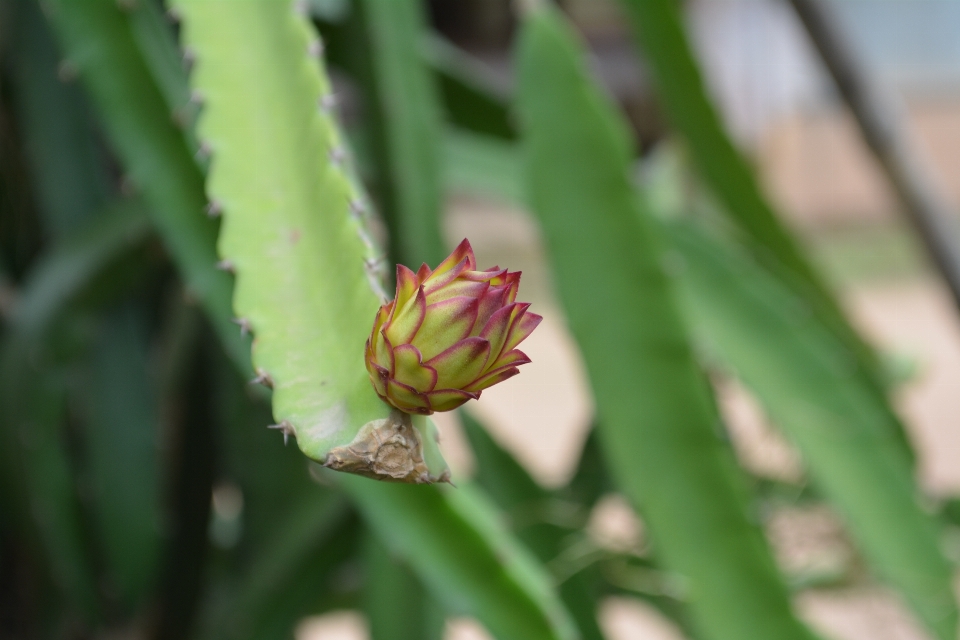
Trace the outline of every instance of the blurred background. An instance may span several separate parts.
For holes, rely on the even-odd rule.
[[[21,421],[47,421],[67,460],[45,458],[28,484],[63,473],[72,489],[57,508],[34,503],[21,511],[9,476],[0,524],[0,638],[295,637],[299,640],[380,640],[391,636],[371,632],[366,599],[372,544],[352,507],[341,505],[339,530],[325,533],[336,558],[292,551],[315,580],[296,573],[259,584],[249,574],[275,520],[317,485],[300,453],[261,427],[270,422],[269,407],[238,378],[184,289],[163,243],[143,220],[116,229],[133,250],[112,255],[113,271],[68,305],[71,311],[45,326],[42,349],[13,331],[15,314],[45,257],[76,233],[88,211],[109,207],[143,208],[103,125],[104,113],[91,100],[40,5],[29,0],[3,0],[0,135],[0,298],[7,390],[0,413],[10,433],[2,464],[29,466],[49,444]],[[960,557],[960,529],[954,502],[960,491],[960,327],[947,273],[960,253],[938,260],[915,221],[940,216],[932,228],[954,230],[960,199],[960,4],[949,0],[822,0],[816,3],[851,59],[853,96],[868,94],[866,113],[856,113],[793,4],[785,0],[686,0],[677,5],[710,100],[773,207],[828,284],[855,329],[875,348],[892,383],[889,394],[916,453],[915,478],[923,494],[922,509],[941,525],[940,548],[955,574]],[[445,104],[442,234],[448,248],[469,237],[481,267],[499,263],[524,272],[521,294],[545,320],[523,347],[533,361],[511,382],[488,390],[462,412],[435,415],[455,483],[483,478],[482,467],[499,456],[513,457],[543,490],[561,495],[576,480],[596,410],[585,365],[554,287],[548,250],[525,198],[514,144],[516,119],[507,107],[518,81],[513,71],[518,17],[509,0],[433,0],[422,5],[424,57]],[[708,371],[734,452],[757,495],[759,518],[799,617],[823,637],[839,640],[922,640],[934,638],[894,588],[876,577],[838,512],[811,484],[804,458],[767,416],[762,402],[735,375]],[[709,220],[719,207],[662,101],[644,46],[638,46],[623,3],[612,0],[565,0],[558,4],[582,37],[593,75],[620,107],[637,140],[632,174],[662,218],[693,210]],[[599,627],[609,640],[693,640],[697,637],[663,599],[683,601],[660,582],[643,519],[609,481],[571,529],[563,553],[542,560],[555,576],[600,566],[608,584],[596,592]],[[377,175],[376,109],[363,76],[364,24],[357,0],[319,0],[309,4],[311,18],[328,44],[325,52],[343,125],[374,199],[383,205],[383,175]],[[69,549],[58,557],[37,549],[36,530],[65,526],[53,508],[77,511],[81,529],[72,541],[92,567],[96,615],[77,614]],[[463,612],[438,611],[445,640],[493,639],[482,623]],[[165,16],[162,2],[134,0],[132,24],[141,45],[151,29],[163,29],[175,43],[176,21],[140,22],[139,11]],[[215,631],[231,607],[281,612],[245,630]],[[70,262],[45,280],[49,300],[70,284]],[[648,573],[610,570],[624,556],[641,563]],[[873,118],[896,142],[870,144]],[[272,498],[296,482],[310,486],[278,505]],[[469,124],[474,103],[488,105],[493,117]],[[501,503],[509,527],[523,531],[523,519]],[[124,486],[112,513],[102,503]],[[934,233],[951,251],[959,237]],[[127,469],[111,469],[111,455],[128,460]],[[91,424],[116,424],[126,439]],[[149,529],[126,540],[128,527]],[[257,436],[232,436],[238,425]],[[269,458],[250,466],[251,453]]]

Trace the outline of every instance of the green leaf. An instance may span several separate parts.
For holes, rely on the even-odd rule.
[[[815,314],[842,339],[857,361],[857,366],[870,381],[878,398],[884,395],[883,377],[875,354],[849,324],[832,294],[789,231],[781,222],[763,194],[750,166],[728,137],[709,98],[683,26],[680,6],[673,0],[620,0],[632,23],[636,37],[646,55],[659,96],[671,121],[688,145],[691,157],[732,223],[737,226],[758,259],[769,267],[783,269],[783,277],[791,279],[798,292],[805,298]],[[901,425],[895,424],[904,449],[911,451]]]
[[[433,35],[426,38],[422,44],[422,55],[436,74],[439,89],[450,123],[464,130],[505,140],[515,140],[516,132],[507,107],[508,99],[501,83],[496,80],[491,72],[478,60],[441,37]]]
[[[485,625],[495,637],[536,640],[577,638],[577,634],[568,615],[554,592],[547,572],[499,525],[497,511],[476,488],[464,485],[456,489],[438,486],[414,487],[370,482],[360,478],[345,476],[338,480],[361,510],[366,520],[390,550],[407,561],[436,599],[452,612],[472,615]]]
[[[197,56],[191,85],[205,97],[205,108],[199,123],[200,136],[215,150],[207,188],[224,213],[218,250],[237,273],[234,307],[238,318],[257,335],[253,358],[255,367],[272,381],[274,418],[295,436],[303,453],[337,469],[411,482],[435,481],[448,473],[439,453],[432,423],[393,411],[376,396],[363,363],[363,346],[382,298],[375,293],[379,280],[373,246],[357,213],[363,203],[349,178],[341,136],[323,105],[330,92],[328,80],[308,51],[320,51],[320,42],[305,18],[295,15],[292,3],[271,1],[228,3],[182,0],[177,5],[183,16],[182,38]],[[399,443],[405,452],[398,464],[376,457]],[[380,450],[388,438],[391,446]]]
[[[93,131],[80,88],[74,83],[63,82],[58,76],[60,55],[53,37],[40,11],[39,3],[32,0],[19,0],[14,3],[16,28],[12,30],[13,46],[10,57],[15,85],[12,95],[31,170],[30,174],[47,232],[55,237],[74,230],[87,218],[102,208],[107,198],[107,175],[100,160]]]
[[[105,315],[95,339],[84,379],[76,390],[78,399],[86,408],[83,430],[87,476],[92,495],[93,514],[111,591],[127,612],[132,612],[154,585],[160,553],[161,538],[160,435],[156,401],[149,376],[150,368],[147,339],[145,328],[147,317],[136,305],[127,303]]]
[[[759,529],[749,521],[741,482],[728,447],[717,438],[709,388],[693,357],[670,283],[661,266],[656,230],[641,212],[629,175],[631,148],[629,133],[612,106],[591,82],[572,32],[553,11],[543,10],[528,14],[520,38],[518,107],[521,118],[530,201],[541,222],[561,301],[584,358],[597,405],[601,440],[614,480],[644,516],[663,564],[684,577],[692,614],[705,637],[720,640],[751,638],[812,638],[811,634],[795,619],[770,552]]]
[[[842,343],[816,320],[803,312],[803,300],[749,259],[721,245],[689,225],[676,225],[670,235],[685,264],[682,274],[685,307],[694,326],[718,355],[755,392],[773,419],[799,448],[815,483],[838,509],[872,565],[902,593],[932,631],[945,640],[957,637],[957,613],[951,582],[951,568],[938,549],[938,532],[931,517],[921,511],[911,468],[890,425],[887,407],[880,405],[860,375],[853,374]]]
[[[431,599],[418,579],[400,559],[393,556],[381,541],[374,536],[368,534],[364,549],[364,610],[370,629],[370,637],[376,640],[443,640],[445,619],[441,607]]]
[[[162,93],[156,84],[134,38],[127,18],[114,0],[94,0],[78,3],[68,0],[51,0],[47,14],[60,38],[68,65],[78,71],[99,114],[108,138],[120,159],[131,185],[142,191],[154,224],[177,263],[191,295],[201,301],[227,349],[239,365],[250,362],[246,341],[239,339],[237,327],[231,322],[229,301],[231,277],[215,268],[217,259],[214,247],[218,226],[203,213],[207,204],[202,176],[189,151],[182,132],[176,127]]]
[[[449,129],[444,137],[444,183],[447,190],[501,200],[514,205],[524,205],[526,196],[521,179],[521,162],[514,143],[506,142],[489,136],[476,134],[460,129]]]
[[[90,622],[98,615],[96,579],[87,553],[71,471],[72,465],[62,430],[65,413],[65,390],[58,374],[54,372],[42,342],[58,318],[125,255],[140,252],[150,227],[138,207],[118,206],[96,217],[38,261],[25,280],[0,345],[0,452],[3,477],[0,488],[6,508],[22,523],[33,521],[38,532],[43,555],[58,583],[72,602]]]
[[[359,0],[356,6],[363,18],[363,46],[369,47],[370,80],[367,84],[371,125],[377,170],[376,196],[389,231],[390,256],[394,261],[415,269],[423,262],[435,267],[447,256],[440,230],[440,166],[442,126],[439,96],[430,71],[425,64],[419,48],[425,29],[424,4],[418,0]]]

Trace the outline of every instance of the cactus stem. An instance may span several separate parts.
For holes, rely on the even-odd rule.
[[[182,19],[182,15],[179,10],[175,7],[171,7],[167,9],[166,15],[167,19],[173,24],[177,24],[181,23]]]
[[[310,42],[307,49],[308,55],[315,58],[319,58],[323,53],[324,49],[324,45],[321,40],[317,39]]]
[[[235,266],[233,262],[225,259],[220,261],[215,265],[217,269],[233,274],[235,274]]]
[[[190,92],[190,96],[189,101],[194,104],[198,105],[202,105],[205,99],[203,93],[196,89],[195,89]]]
[[[294,14],[298,16],[303,17],[307,16],[309,11],[309,6],[307,0],[296,0],[292,3],[293,7]]]
[[[249,381],[249,384],[261,384],[270,389],[274,389],[274,382],[271,376],[261,368],[256,368],[256,377]]]
[[[206,206],[206,212],[209,217],[219,217],[222,213],[222,207],[218,200],[211,199]]]
[[[294,430],[292,425],[288,421],[284,420],[278,424],[268,425],[267,429],[273,429],[281,431],[283,435],[284,439],[284,443],[285,447],[288,444],[289,436],[294,434]]]
[[[248,335],[252,330],[251,324],[248,319],[244,318],[236,318],[231,321],[240,327],[241,335],[244,336]]]

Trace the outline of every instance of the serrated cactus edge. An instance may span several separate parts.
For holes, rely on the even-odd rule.
[[[239,328],[254,335],[252,355],[257,380],[272,388],[275,425],[285,436],[293,435],[303,453],[328,467],[388,481],[423,483],[449,480],[449,471],[439,452],[437,429],[429,420],[396,411],[380,400],[370,384],[364,365],[364,345],[372,318],[385,300],[381,279],[385,264],[367,230],[369,207],[354,178],[349,156],[331,112],[332,92],[321,58],[322,42],[295,2],[253,1],[244,3],[178,0],[172,4],[182,23],[182,45],[191,52],[191,91],[203,97],[197,136],[211,157],[206,190],[221,219],[218,247],[222,266],[237,274],[233,302]]]

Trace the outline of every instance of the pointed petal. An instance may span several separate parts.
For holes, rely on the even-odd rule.
[[[397,312],[395,317],[384,326],[385,334],[390,340],[393,345],[408,343],[413,339],[424,320],[427,307],[425,294],[422,285],[414,297],[409,300],[401,311]]]
[[[432,274],[432,271],[426,263],[422,263],[416,274],[421,284]]]
[[[504,284],[507,285],[507,293],[504,304],[514,303],[518,292],[522,272],[512,272],[505,275]]]
[[[478,394],[469,393],[458,389],[444,389],[430,392],[426,394],[433,411],[449,411],[458,407],[471,399],[476,399]]]
[[[394,349],[395,362],[394,379],[420,392],[430,391],[436,386],[438,374],[434,368],[423,364],[421,354],[417,348],[409,344],[403,344]]]
[[[496,269],[498,270],[474,271],[463,271],[459,276],[459,278],[473,281],[494,283],[502,279],[506,274],[506,270]]]
[[[515,367],[504,369],[500,369],[486,374],[478,380],[467,387],[464,391],[478,393],[487,388],[512,377],[518,374],[519,370]]]
[[[389,371],[375,364],[371,366],[370,374],[370,378],[375,390],[381,398],[385,398],[387,395],[387,382],[389,378]]]
[[[402,311],[408,301],[414,297],[420,284],[417,275],[404,265],[398,264],[396,268],[396,282],[395,309]]]
[[[482,282],[457,279],[443,287],[439,289],[427,292],[427,303],[430,304],[455,297],[461,297],[480,298],[489,287],[488,282]]]
[[[438,271],[434,271],[423,283],[427,293],[431,293],[444,287],[455,280],[468,269],[467,258],[465,258],[449,269],[442,272]]]
[[[426,361],[458,342],[469,335],[475,323],[478,309],[478,301],[471,298],[457,297],[430,305],[426,307],[426,314],[420,329],[417,333],[412,342],[420,351]]]
[[[511,326],[508,336],[502,351],[508,351],[513,349],[521,342],[529,336],[542,320],[542,316],[529,312],[525,312],[522,316],[516,319]]]
[[[490,344],[487,340],[477,337],[470,337],[459,342],[429,360],[426,364],[436,370],[439,376],[437,383],[440,388],[462,389],[477,378],[484,371],[490,354]]]
[[[527,303],[513,303],[503,307],[498,310],[492,315],[484,326],[479,335],[491,342],[491,354],[493,358],[498,358],[502,351],[508,335],[509,330],[516,317],[526,309]]]
[[[491,363],[488,370],[485,375],[492,372],[506,368],[519,366],[531,362],[530,358],[523,352],[516,349],[505,353],[499,358]]]
[[[478,313],[477,320],[472,331],[472,335],[478,335],[487,324],[495,312],[504,306],[504,301],[506,290],[502,285],[495,287],[490,287],[479,300]]]
[[[389,372],[393,372],[394,364],[393,348],[390,340],[384,335],[384,331],[382,328],[380,333],[374,337],[374,346],[375,364],[385,369]]]
[[[388,379],[387,384],[387,397],[392,405],[401,410],[410,413],[427,414],[431,413],[430,405],[425,395],[419,393],[409,386],[392,379]]]
[[[468,240],[465,238],[444,261],[433,270],[433,275],[443,274],[452,269],[462,261],[465,261],[465,269],[472,270],[476,268],[476,262],[473,250]]]

